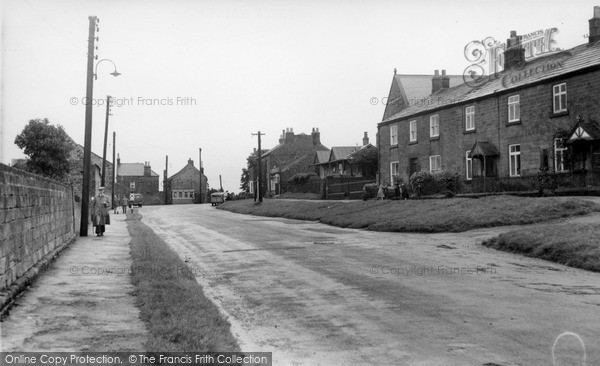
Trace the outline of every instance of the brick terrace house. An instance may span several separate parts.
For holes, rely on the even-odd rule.
[[[504,70],[487,78],[483,83],[475,86],[463,84],[451,88],[447,75],[435,75],[432,80],[432,94],[427,97],[425,102],[406,106],[400,110],[386,111],[382,122],[378,124],[378,141],[381,182],[390,183],[395,174],[406,181],[412,173],[422,170],[435,171],[446,170],[460,173],[466,181],[488,177],[510,180],[536,174],[542,169],[561,174],[586,185],[600,185],[600,93],[600,7],[594,7],[594,16],[589,22],[589,42],[567,50],[525,61],[521,38],[512,32],[504,56]],[[390,100],[395,92],[392,84]]]
[[[280,193],[282,188],[287,186],[288,179],[298,173],[304,173],[312,170],[311,166],[314,160],[314,156],[317,151],[328,151],[329,149],[321,144],[319,129],[314,127],[310,135],[302,133],[296,135],[290,127],[286,130],[283,130],[279,140],[279,144],[261,156],[266,169],[266,186],[267,193],[274,195]]]
[[[171,199],[171,203],[176,204],[190,204],[196,202],[199,196],[200,188],[200,170],[195,167],[192,159],[188,159],[188,163],[178,172],[167,179],[167,186],[170,192],[168,195]],[[202,176],[202,202],[208,202],[206,195],[208,189],[207,178],[203,173]]]
[[[158,195],[159,189],[159,175],[152,170],[149,162],[141,163],[121,163],[120,156],[117,160],[116,192],[118,197],[125,195],[129,198],[129,194],[134,193],[142,194],[145,204],[150,197]]]

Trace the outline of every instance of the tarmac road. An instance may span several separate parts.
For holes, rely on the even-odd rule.
[[[153,228],[190,266],[207,294],[229,318],[244,352],[272,351],[274,365],[555,365],[600,364],[600,275],[552,263],[488,249],[478,244],[484,239],[511,228],[486,229],[456,234],[417,234],[383,233],[337,228],[317,223],[234,214],[203,205],[143,207],[143,222]]]

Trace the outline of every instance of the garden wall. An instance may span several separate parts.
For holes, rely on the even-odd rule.
[[[74,202],[72,186],[65,185],[59,182],[4,165],[0,163],[0,297],[8,296],[5,292],[10,285],[23,278],[36,264],[47,261],[53,257],[78,235],[80,212],[80,206]]]

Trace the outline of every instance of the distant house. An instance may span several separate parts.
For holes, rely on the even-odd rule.
[[[302,133],[296,135],[290,127],[286,130],[283,130],[279,140],[279,144],[261,156],[266,169],[266,191],[271,194],[279,194],[286,185],[288,180],[297,173],[304,173],[310,171],[313,163],[314,156],[317,151],[329,151],[327,147],[321,144],[320,137],[320,133],[318,128],[313,128],[310,135]]]
[[[315,153],[314,158],[315,169],[321,178],[329,176],[345,176],[373,178],[377,171],[377,148],[368,142],[370,141],[366,131],[363,138],[363,146],[340,146],[332,147],[327,156],[321,152]],[[372,156],[371,160],[367,159]]]
[[[127,197],[132,193],[141,193],[146,203],[148,199],[153,196],[158,195],[159,189],[159,175],[151,170],[150,162],[140,163],[121,163],[120,157],[117,158],[116,194],[118,197],[127,196]]]
[[[71,138],[71,141],[74,147],[69,158],[70,164],[70,181],[72,182],[74,190],[74,194],[80,197],[82,193],[83,173],[83,163],[84,147],[76,143]],[[98,189],[101,185],[101,181],[102,157],[91,151],[90,178],[90,197],[94,196],[98,193]],[[109,195],[112,188],[111,184],[113,168],[113,164],[107,160],[105,164],[106,174],[105,181],[106,191]]]
[[[173,204],[190,204],[196,202],[200,196],[202,197],[202,201],[203,203],[207,202],[208,181],[206,176],[202,173],[202,196],[200,193],[200,170],[194,166],[194,163],[192,159],[188,159],[188,163],[178,172],[167,179],[167,186],[170,193],[167,194]]]
[[[327,168],[326,164],[329,160],[330,152],[330,150],[323,150],[315,152],[315,158],[314,156],[313,164],[315,167],[315,173],[321,178],[325,178],[327,175],[326,167]]]

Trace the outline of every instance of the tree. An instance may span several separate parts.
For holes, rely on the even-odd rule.
[[[248,193],[250,190],[249,182],[250,178],[248,169],[244,168],[243,167],[240,182],[241,183],[240,188],[242,191]]]
[[[15,143],[18,147],[24,150],[24,154],[29,157],[25,164],[25,170],[33,173],[42,175],[53,179],[64,180],[68,175],[70,170],[69,157],[73,147],[72,141],[60,125],[57,126],[51,125],[48,119],[32,119],[19,135],[16,136]]]

